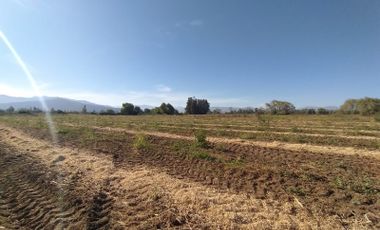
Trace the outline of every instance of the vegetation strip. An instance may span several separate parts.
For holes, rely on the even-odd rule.
[[[208,137],[207,140],[211,142],[216,144],[220,143],[245,145],[249,145],[261,147],[276,148],[287,150],[306,152],[323,153],[327,153],[355,155],[360,155],[373,157],[380,160],[380,151],[374,150],[369,150],[350,147],[331,147],[306,144],[300,144],[281,142],[276,141],[272,142],[268,142],[247,140],[242,139],[238,138],[230,138]],[[121,128],[101,127],[94,126],[90,128],[99,130],[110,131],[123,132],[132,134],[143,133],[143,134],[161,137],[168,138],[180,139],[189,140],[195,139],[192,137],[163,132],[156,132],[140,130],[133,130]],[[73,127],[77,127],[79,126],[67,123],[65,125]]]

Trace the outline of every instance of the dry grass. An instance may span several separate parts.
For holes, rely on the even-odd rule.
[[[328,229],[337,229],[342,225],[336,217],[329,217],[312,215],[304,209],[303,205],[296,199],[283,202],[268,199],[262,200],[253,198],[244,194],[238,194],[227,191],[221,191],[193,182],[174,178],[156,168],[149,168],[141,166],[119,169],[114,167],[111,159],[105,156],[94,156],[88,152],[79,152],[68,148],[54,147],[43,141],[34,139],[13,129],[2,126],[0,136],[2,141],[20,150],[39,158],[43,162],[50,167],[57,167],[68,175],[79,171],[83,172],[81,180],[84,186],[91,190],[100,186],[100,182],[110,177],[114,187],[119,194],[115,194],[117,206],[114,214],[114,222],[122,226],[129,225],[126,219],[130,204],[126,203],[132,195],[139,196],[146,208],[152,208],[158,212],[153,214],[154,218],[148,218],[140,224],[149,225],[149,221],[156,222],[169,226],[182,221],[183,226],[190,226],[200,225],[214,228],[229,229],[237,228],[246,229],[290,229],[294,228],[303,229],[318,229],[322,227]],[[363,219],[349,224],[354,228],[360,228]],[[59,154],[65,158],[58,164],[53,163]],[[142,218],[143,213],[137,213],[134,218]],[[161,213],[157,207],[164,207]],[[64,184],[64,180],[59,183]]]
[[[336,216],[313,212],[312,214],[302,201],[295,197],[287,200],[274,200],[270,198],[258,199],[246,193],[232,190],[217,188],[196,182],[188,178],[178,177],[166,172],[162,168],[146,164],[125,163],[125,167],[117,166],[112,155],[92,152],[65,147],[53,146],[48,142],[37,139],[8,126],[26,129],[46,130],[46,126],[42,124],[40,116],[26,119],[4,117],[0,119],[6,125],[0,125],[0,141],[16,149],[36,157],[48,167],[63,172],[63,177],[58,181],[53,181],[64,188],[67,178],[80,175],[81,192],[90,197],[100,190],[105,181],[110,181],[111,194],[115,202],[111,214],[113,224],[129,229],[139,228],[148,229],[153,227],[170,228],[177,226],[182,228],[247,229],[338,229],[344,226],[354,229],[363,229],[368,226],[368,216],[357,216],[348,220]],[[107,133],[107,135],[120,134],[134,134],[131,150],[122,154],[139,154],[150,147],[151,137],[195,141],[193,136],[176,134],[171,132],[155,131],[155,129],[175,127],[182,123],[190,124],[187,128],[229,132],[241,131],[227,126],[261,125],[251,117],[237,117],[232,122],[230,117],[205,116],[201,118],[195,117],[175,117],[169,122],[168,117],[160,116],[154,117],[155,126],[147,117],[101,117],[96,119],[92,116],[55,116],[60,135],[75,135],[73,128],[80,129],[85,126],[87,133],[83,140],[86,146],[98,137],[97,132]],[[380,159],[380,151],[354,147],[329,146],[275,141],[269,142],[222,136],[216,137],[207,136],[207,142],[212,146],[235,145],[265,147],[309,153],[325,153],[341,155],[352,155],[373,157],[375,161]],[[352,122],[346,117],[337,117],[323,118],[311,116],[309,120],[295,116],[297,127],[305,127],[338,130]],[[368,118],[355,117],[352,130],[361,130],[367,126],[371,127],[370,132],[380,132],[380,127]],[[292,132],[276,132],[280,135],[297,133],[301,130],[290,128],[296,123],[288,118],[279,117],[271,121],[271,125],[277,125],[287,127]],[[341,134],[324,134],[306,133],[310,138],[315,137],[330,138]],[[233,170],[244,164],[244,160],[230,161],[229,165]],[[343,136],[348,139],[366,139],[377,140],[378,137]],[[191,121],[204,125],[211,124],[219,127],[200,128],[192,125]],[[288,189],[297,196],[302,196],[302,191],[296,186]],[[266,133],[272,131],[248,130],[244,133]],[[146,126],[142,126],[138,129],[134,128],[139,122],[151,122]],[[208,158],[203,154],[193,154],[195,158]]]

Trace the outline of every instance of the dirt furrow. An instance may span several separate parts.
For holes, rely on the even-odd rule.
[[[370,150],[361,148],[347,147],[327,146],[323,146],[307,144],[303,144],[291,143],[275,141],[271,142],[259,141],[246,140],[238,138],[228,138],[212,137],[208,137],[207,140],[212,143],[217,144],[234,144],[244,146],[254,146],[266,148],[274,148],[293,151],[299,151],[317,153],[331,153],[347,155],[354,155],[369,156],[380,160],[380,151],[376,150]],[[121,132],[132,134],[138,134],[140,133],[148,135],[166,138],[177,139],[190,140],[194,140],[193,137],[174,134],[170,133],[149,131],[139,130],[135,130],[120,128],[103,127],[95,126],[90,127],[97,130]],[[69,123],[66,123],[63,125],[79,127]]]
[[[18,174],[14,172],[10,173],[12,181],[31,181],[27,183],[20,183],[18,190],[27,191],[18,198],[26,197],[24,203],[15,205],[18,209],[24,206],[34,210],[35,190],[41,187],[52,194],[48,201],[34,218],[33,226],[37,227],[47,224],[51,226],[67,226],[65,220],[69,218],[73,220],[70,224],[81,223],[72,228],[105,229],[150,229],[154,228],[215,229],[260,229],[264,228],[281,229],[312,229],[322,226],[326,228],[339,228],[343,226],[358,227],[370,227],[360,215],[354,217],[347,223],[342,222],[338,215],[310,212],[303,202],[294,197],[278,200],[266,195],[265,182],[269,190],[275,191],[271,187],[270,174],[257,183],[262,183],[258,188],[263,188],[263,197],[259,199],[245,190],[246,182],[251,183],[249,175],[239,170],[221,174],[205,161],[189,161],[184,158],[165,156],[165,148],[155,152],[150,151],[142,152],[129,151],[120,153],[116,160],[112,153],[108,155],[60,147],[51,148],[48,143],[36,139],[10,128],[3,127],[0,133],[1,140],[5,149],[15,148],[9,153],[12,157],[19,151],[28,156],[35,157],[36,163],[27,165],[41,165],[48,169]],[[8,164],[13,167],[19,161],[11,160]],[[239,174],[243,181],[233,179]],[[2,201],[16,200],[8,197]],[[23,178],[22,174],[31,175]],[[39,180],[27,178],[43,178]],[[58,177],[54,172],[60,172]],[[76,212],[72,207],[78,207]]]

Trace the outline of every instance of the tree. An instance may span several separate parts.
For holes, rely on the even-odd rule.
[[[340,110],[341,112],[346,113],[358,113],[358,109],[357,104],[358,104],[358,100],[354,99],[349,99],[345,101],[343,105],[341,105]]]
[[[280,114],[285,115],[290,114],[295,112],[295,107],[292,103],[284,101],[283,101],[274,100],[269,103],[266,103],[267,110],[271,112],[269,113],[276,114]]]
[[[81,111],[84,115],[85,113],[86,115],[87,111],[86,105],[84,105]]]
[[[112,109],[108,109],[106,110],[105,111],[103,110],[98,113],[101,115],[115,115],[116,114],[114,110]]]
[[[167,114],[171,115],[178,114],[178,112],[169,102],[167,105],[167,109],[168,113]]]
[[[157,114],[164,114],[171,115],[178,114],[178,111],[169,103],[163,103],[158,107],[156,107],[150,110],[151,109],[146,109],[145,108],[144,113]]]
[[[151,109],[147,108],[144,109],[144,114],[150,114],[151,113]]]
[[[366,98],[356,99],[349,99],[345,101],[343,105],[341,105],[340,110],[341,112],[351,114],[356,114],[360,113],[362,115],[372,115],[378,112],[380,112],[380,99],[378,98],[374,98],[364,97]]]
[[[317,113],[320,114],[329,114],[330,112],[330,111],[324,108],[318,108]]]
[[[143,113],[142,109],[138,106],[135,106],[133,112],[134,115],[139,115]]]
[[[212,114],[221,114],[222,113],[221,109],[214,109],[212,112]]]
[[[167,103],[162,103],[159,107],[160,110],[162,114],[168,114],[169,113],[168,108],[166,104]]]
[[[131,103],[123,103],[122,106],[120,113],[120,114],[127,115],[139,115],[143,113],[142,109],[138,106],[135,106]]]
[[[210,110],[210,105],[206,99],[198,99],[194,97],[189,97],[187,103],[185,110],[186,113],[191,114],[205,114],[209,112]]]
[[[124,115],[134,115],[134,105],[130,103],[123,103],[122,106],[120,113]]]
[[[156,109],[159,109],[159,114],[164,114],[171,115],[178,114],[178,111],[169,103],[165,104],[167,103],[163,103]]]
[[[7,111],[5,112],[10,113],[14,113],[15,112],[15,108],[12,106],[11,106],[5,110]]]

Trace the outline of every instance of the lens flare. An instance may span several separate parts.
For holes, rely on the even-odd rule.
[[[54,125],[50,112],[43,96],[37,84],[35,79],[29,70],[25,63],[14,48],[10,42],[2,31],[0,31],[0,37],[6,46],[10,51],[16,60],[18,64],[23,71],[27,77],[31,85],[41,104],[42,108],[45,114],[45,118],[47,122],[52,139],[53,143],[55,146],[58,142],[55,125]]]

